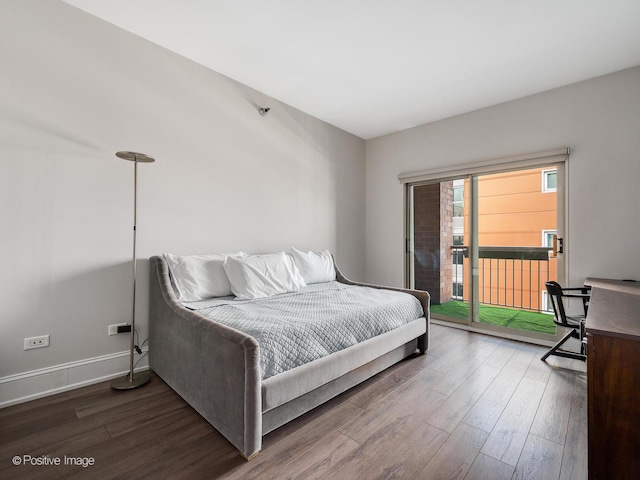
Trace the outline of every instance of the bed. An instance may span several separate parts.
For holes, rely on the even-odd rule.
[[[170,255],[151,257],[150,308],[150,368],[236,447],[247,461],[261,450],[262,436],[268,433],[416,352],[423,354],[428,349],[429,329],[429,296],[427,292],[369,285],[350,281],[341,274],[330,254],[325,252],[325,271],[330,258],[331,280],[304,283],[288,292],[259,298],[244,298],[241,294],[206,298],[211,292],[199,293],[195,300],[181,294],[177,285]],[[273,320],[271,312],[284,309],[284,320]],[[329,342],[327,329],[339,334]],[[395,310],[385,311],[385,302],[394,305]],[[231,285],[235,285],[232,272],[227,270]],[[309,280],[309,275],[301,267],[302,276]],[[382,319],[382,327],[374,322]],[[318,324],[329,324],[321,329]],[[239,257],[238,264],[246,261]]]

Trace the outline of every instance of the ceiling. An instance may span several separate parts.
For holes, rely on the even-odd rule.
[[[201,0],[63,0],[75,6],[364,139],[368,139],[628,68],[640,65],[640,0]]]

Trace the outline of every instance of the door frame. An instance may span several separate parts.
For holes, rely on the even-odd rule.
[[[414,235],[413,226],[413,187],[468,177],[470,189],[477,188],[477,182],[472,181],[480,175],[556,166],[557,176],[556,213],[557,224],[556,228],[557,236],[564,239],[564,251],[557,256],[557,269],[556,274],[558,283],[564,284],[568,270],[568,256],[566,252],[568,244],[567,226],[568,212],[568,177],[566,173],[569,154],[569,147],[537,153],[462,165],[449,169],[438,169],[398,175],[399,180],[404,184],[403,206],[404,210],[404,282],[406,288],[413,288],[415,254],[413,242]],[[444,324],[475,331],[547,345],[551,345],[561,337],[563,332],[559,331],[553,336],[517,330],[473,321],[475,316],[473,307],[478,305],[478,287],[471,273],[469,280],[471,292],[469,314],[467,320],[462,319],[458,321],[442,320]],[[478,228],[474,223],[477,215],[470,215],[469,229]],[[470,245],[471,255],[478,255],[478,246]],[[472,204],[472,208],[478,208]]]

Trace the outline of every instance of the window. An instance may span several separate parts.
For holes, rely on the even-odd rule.
[[[540,312],[548,309],[550,299],[543,304],[543,292],[546,280],[562,280],[564,256],[551,257],[545,244],[552,245],[553,232],[564,233],[564,171],[568,148],[504,159],[492,160],[397,175],[399,180],[405,186],[405,234],[409,245],[405,257],[406,286],[429,291],[431,295],[431,314],[434,318],[459,324],[469,328],[507,335],[525,335],[541,340],[560,336],[549,316],[534,326],[518,325],[496,318],[495,308]],[[556,192],[548,196],[542,188]]]
[[[463,236],[459,235],[453,235],[453,240],[452,261],[453,265],[463,265],[464,258],[465,254],[465,249],[461,246],[463,246]],[[456,247],[460,247],[462,248],[454,248]]]
[[[464,179],[458,179],[453,181],[453,217],[463,217],[464,213]]]
[[[546,193],[549,192],[557,192],[557,173],[556,169],[551,169],[547,170],[542,170],[542,191]]]
[[[542,292],[542,300],[541,313],[547,313],[554,314],[553,307],[551,302],[549,299],[548,291],[544,290]]]
[[[463,245],[464,225],[464,183],[464,179],[453,180],[453,223],[454,245]],[[459,243],[456,243],[456,239],[459,239]]]
[[[453,238],[452,262],[453,266],[453,281],[452,298],[459,300],[463,300],[463,294],[464,260],[466,249],[463,245],[464,238],[463,235],[454,235]]]
[[[542,230],[542,246],[544,247],[553,248],[553,237],[558,234],[556,230]]]

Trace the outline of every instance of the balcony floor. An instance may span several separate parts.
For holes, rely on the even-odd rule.
[[[553,321],[553,316],[549,314],[517,309],[480,304],[479,309],[480,322],[500,326],[544,334],[555,335],[556,331],[556,327]],[[431,305],[431,314],[438,314],[458,318],[468,318],[469,306],[468,302],[456,301],[453,301],[442,304]]]

